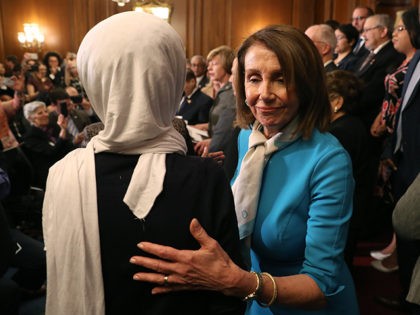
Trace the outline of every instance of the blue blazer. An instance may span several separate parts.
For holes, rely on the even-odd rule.
[[[199,88],[191,97],[187,97],[186,96],[180,108],[176,114],[182,116],[184,120],[187,120],[189,125],[192,125],[200,123],[207,123],[209,120],[209,112],[211,107],[213,103],[213,99],[208,96],[202,92]]]
[[[285,276],[305,273],[315,281],[328,300],[327,307],[321,310],[311,312],[309,314],[336,315],[357,315],[359,312],[352,278],[343,258],[343,251],[346,244],[348,225],[352,213],[353,181],[350,157],[334,136],[328,133],[321,133],[315,129],[310,139],[305,140],[301,138],[281,148],[271,155],[264,169],[256,218],[252,236],[251,257],[253,270],[270,272],[273,276]],[[280,314],[301,315],[309,313],[302,309],[276,305],[264,309],[254,302],[249,305],[246,315]],[[238,141],[239,162],[236,174],[240,171],[242,160],[248,149],[248,140],[251,130],[241,130]]]

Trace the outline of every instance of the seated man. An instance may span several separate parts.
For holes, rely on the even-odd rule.
[[[196,78],[192,70],[187,70],[186,81],[184,87],[184,95],[181,101],[181,104],[177,112],[177,115],[182,116],[183,119],[186,120],[189,125],[194,125],[200,123],[207,123],[209,120],[209,111],[213,103],[213,99],[208,96],[201,91],[196,85]]]
[[[326,72],[330,72],[338,69],[333,60],[333,56],[335,48],[337,43],[334,31],[329,25],[325,24],[319,24],[317,25],[313,25],[308,28],[305,33],[313,42],[321,56],[322,60],[324,64],[324,68]]]

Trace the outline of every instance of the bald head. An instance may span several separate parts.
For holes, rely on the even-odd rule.
[[[206,60],[203,56],[199,55],[194,55],[191,59],[190,61],[191,65],[191,69],[194,73],[196,77],[199,77],[205,74],[207,67]]]
[[[329,25],[325,24],[320,24],[316,25],[312,25],[304,32],[313,42],[318,50],[322,58],[324,63],[330,60],[332,60],[334,51],[336,46],[336,39],[334,31]]]

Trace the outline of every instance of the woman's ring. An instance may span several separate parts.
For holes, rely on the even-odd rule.
[[[164,277],[164,281],[163,285],[166,286],[170,283],[169,282],[168,277],[170,276],[166,275]]]

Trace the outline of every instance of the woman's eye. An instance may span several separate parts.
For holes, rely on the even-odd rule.
[[[248,82],[255,83],[261,80],[259,78],[255,76],[252,76],[248,78]]]

